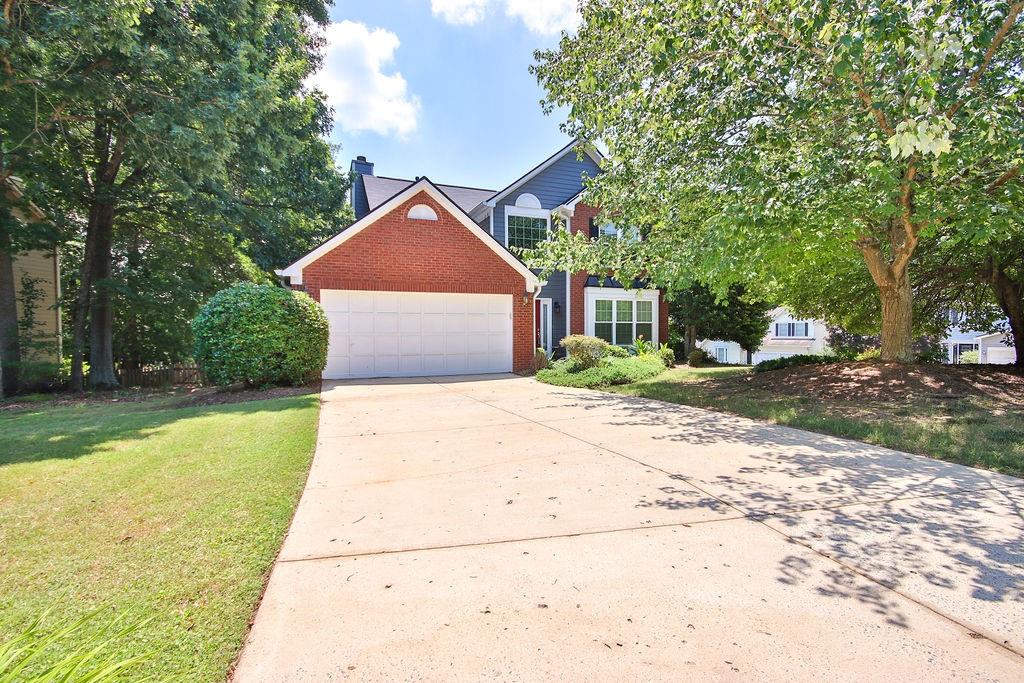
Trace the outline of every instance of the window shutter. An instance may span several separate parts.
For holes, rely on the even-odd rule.
[[[595,239],[599,237],[599,233],[595,218],[591,217],[589,220],[589,236],[591,239]]]

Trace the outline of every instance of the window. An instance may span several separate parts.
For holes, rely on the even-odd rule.
[[[598,298],[595,302],[594,335],[610,343],[623,346],[633,344],[636,338],[641,336],[648,341],[653,341],[653,302],[644,300],[622,299],[610,300]]]
[[[777,338],[791,338],[810,337],[810,323],[805,321],[797,321],[793,322],[775,322],[774,335]]]
[[[507,218],[507,244],[510,248],[527,249],[533,248],[539,243],[547,239],[548,221],[547,217],[533,217],[524,215],[510,214]]]
[[[728,363],[728,351],[727,347],[721,346],[715,346],[715,355],[716,361],[723,364]]]
[[[608,222],[596,225],[592,221],[590,233],[591,237],[612,237],[633,242],[639,241],[639,231],[633,227],[629,226],[620,226],[614,223]]]

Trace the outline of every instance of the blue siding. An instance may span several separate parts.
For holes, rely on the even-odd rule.
[[[599,167],[585,154],[582,160],[577,159],[575,150],[570,150],[550,166],[533,178],[510,192],[507,196],[500,200],[494,210],[494,236],[499,242],[504,243],[506,227],[505,220],[505,205],[514,205],[520,194],[530,193],[537,197],[543,209],[552,210],[575,196],[583,188],[582,175],[593,176],[599,174]],[[566,277],[564,272],[557,272],[548,276],[548,283],[542,290],[540,297],[552,299],[553,309],[556,302],[559,306],[559,313],[552,312],[552,341],[555,352],[561,356],[559,342],[567,333],[567,316]]]

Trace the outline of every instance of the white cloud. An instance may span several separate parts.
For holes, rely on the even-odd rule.
[[[531,32],[548,35],[556,34],[563,30],[572,31],[578,27],[581,19],[577,7],[577,0],[504,0],[506,15],[520,19]]]
[[[508,17],[522,21],[526,28],[532,32],[544,35],[554,35],[563,30],[572,31],[579,27],[580,19],[576,0],[431,0],[432,13],[449,23],[463,25],[473,25],[482,22],[489,10],[501,6]]]
[[[431,9],[434,16],[439,16],[449,23],[463,25],[473,25],[479,23],[484,17],[489,0],[431,0]]]
[[[309,79],[312,85],[323,91],[335,112],[335,123],[347,132],[371,131],[383,135],[393,134],[404,139],[416,129],[420,103],[418,98],[408,92],[407,83],[399,71],[385,73],[383,69],[391,65],[400,42],[393,32],[380,28],[370,29],[364,24],[347,20],[328,26],[324,34],[326,41],[323,67]]]

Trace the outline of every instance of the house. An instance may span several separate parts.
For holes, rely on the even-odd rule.
[[[979,359],[981,363],[996,364],[1012,364],[1016,362],[1016,351],[1011,341],[1010,334],[1003,332],[997,332],[978,336],[975,340],[979,351]]]
[[[58,364],[61,356],[60,266],[58,248],[54,246],[50,248],[33,250],[12,254],[0,254],[0,344],[3,348],[0,361],[13,357],[23,362]],[[16,177],[8,176],[0,181],[5,198],[15,204],[12,212],[16,220],[24,222],[38,222],[46,220],[43,212],[32,202],[24,203],[22,190]],[[27,322],[31,317],[32,329],[19,331],[19,327]]]
[[[795,318],[785,307],[777,307],[771,311],[771,323],[759,350],[753,354],[749,361],[754,364],[767,360],[795,355],[823,353],[827,349],[828,333],[825,322],[820,320]],[[748,364],[748,353],[738,343],[720,340],[699,340],[697,345],[719,362],[731,364]]]
[[[354,223],[324,244],[276,273],[291,287],[306,291],[323,305],[330,323],[330,341],[325,379],[521,371],[530,370],[537,347],[557,356],[561,339],[568,334],[593,334],[618,345],[630,345],[638,335],[657,343],[667,338],[667,309],[658,290],[622,286],[616,281],[585,272],[553,272],[544,281],[518,258],[519,250],[533,246],[559,228],[594,236],[610,227],[597,225],[598,208],[585,204],[584,178],[600,172],[601,155],[596,149],[572,141],[505,187],[495,190],[436,183],[425,177],[409,179],[375,175],[373,163],[361,156],[352,161]]]

